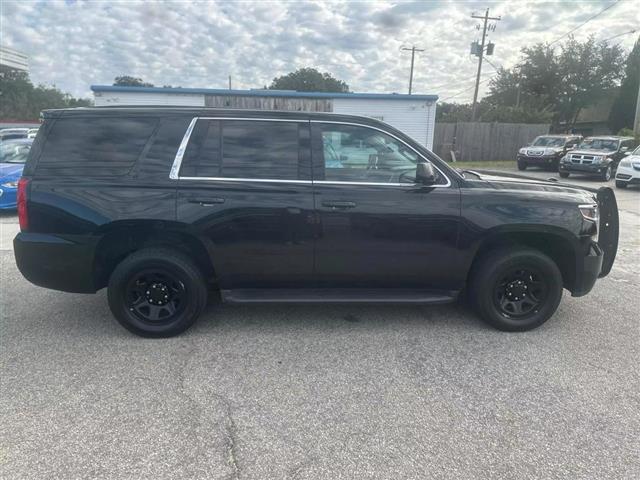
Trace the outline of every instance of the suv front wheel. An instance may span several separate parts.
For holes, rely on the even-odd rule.
[[[561,273],[553,260],[541,252],[533,249],[523,247],[497,250],[485,255],[474,267],[470,280],[469,290],[471,302],[483,320],[498,329],[506,331],[526,331],[540,326],[554,314],[562,297],[563,282]]]
[[[115,269],[110,278],[108,286],[108,300],[111,311],[121,325],[136,334],[145,337],[169,337],[182,333],[194,323],[207,304],[207,290],[205,280],[202,273],[188,256],[175,250],[160,248],[150,248],[137,251],[125,258]]]

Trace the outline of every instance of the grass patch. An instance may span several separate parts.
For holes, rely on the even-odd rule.
[[[517,166],[515,161],[477,161],[469,162],[459,161],[457,162],[447,162],[451,167],[455,167],[465,169],[481,169],[513,169]]]

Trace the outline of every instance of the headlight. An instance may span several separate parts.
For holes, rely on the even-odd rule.
[[[622,160],[619,165],[621,167],[627,168],[631,168],[631,164],[630,160],[626,159],[624,160]]]
[[[569,157],[570,156],[566,155],[562,157],[561,160],[562,163],[568,163],[569,161]]]
[[[583,222],[582,233],[587,234],[593,237],[596,242],[598,240],[599,222],[599,210],[597,204],[585,204],[583,205],[579,205],[578,207],[583,218]]]
[[[519,150],[519,154],[526,154],[526,148],[522,148],[520,149]]]
[[[18,182],[18,180],[13,181],[7,182],[2,184],[2,187],[9,188],[17,188]]]
[[[594,164],[598,164],[602,163],[603,159],[603,157],[601,156],[594,156],[593,161]]]
[[[550,156],[548,155],[555,155],[559,151],[553,148],[545,148],[544,153],[544,155]]]

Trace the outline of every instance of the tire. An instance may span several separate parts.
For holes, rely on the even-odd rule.
[[[485,322],[499,330],[515,332],[531,330],[545,323],[555,312],[562,297],[563,284],[561,272],[553,260],[541,252],[530,248],[523,247],[501,249],[490,252],[484,256],[474,265],[469,284],[469,295],[471,304],[479,315]]]
[[[560,177],[563,178],[568,178],[570,174],[571,173],[567,172],[560,171],[559,174]]]
[[[621,188],[623,189],[627,187],[627,182],[617,180],[616,179],[615,184],[617,188]]]
[[[119,323],[131,332],[143,337],[161,338],[175,336],[187,330],[197,319],[207,304],[207,287],[203,274],[187,255],[170,249],[160,248],[150,248],[134,252],[117,265],[109,280],[108,287],[108,300],[111,311]]]
[[[602,174],[601,173],[600,179],[603,181],[607,181],[611,180],[613,172],[612,166],[610,164]]]
[[[527,169],[527,164],[524,162],[519,161],[518,160],[517,165],[518,170],[523,171]]]

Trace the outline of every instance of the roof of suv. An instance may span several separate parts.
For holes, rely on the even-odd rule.
[[[306,118],[318,120],[352,122],[361,124],[378,125],[383,125],[388,128],[393,128],[387,124],[371,117],[324,112],[269,110],[228,109],[199,107],[175,106],[107,106],[103,107],[83,107],[64,109],[56,109],[44,110],[41,115],[45,118],[56,118],[76,116],[82,116],[91,117],[122,116],[125,111],[127,115],[165,116],[173,115],[244,118],[266,118],[295,119]]]

